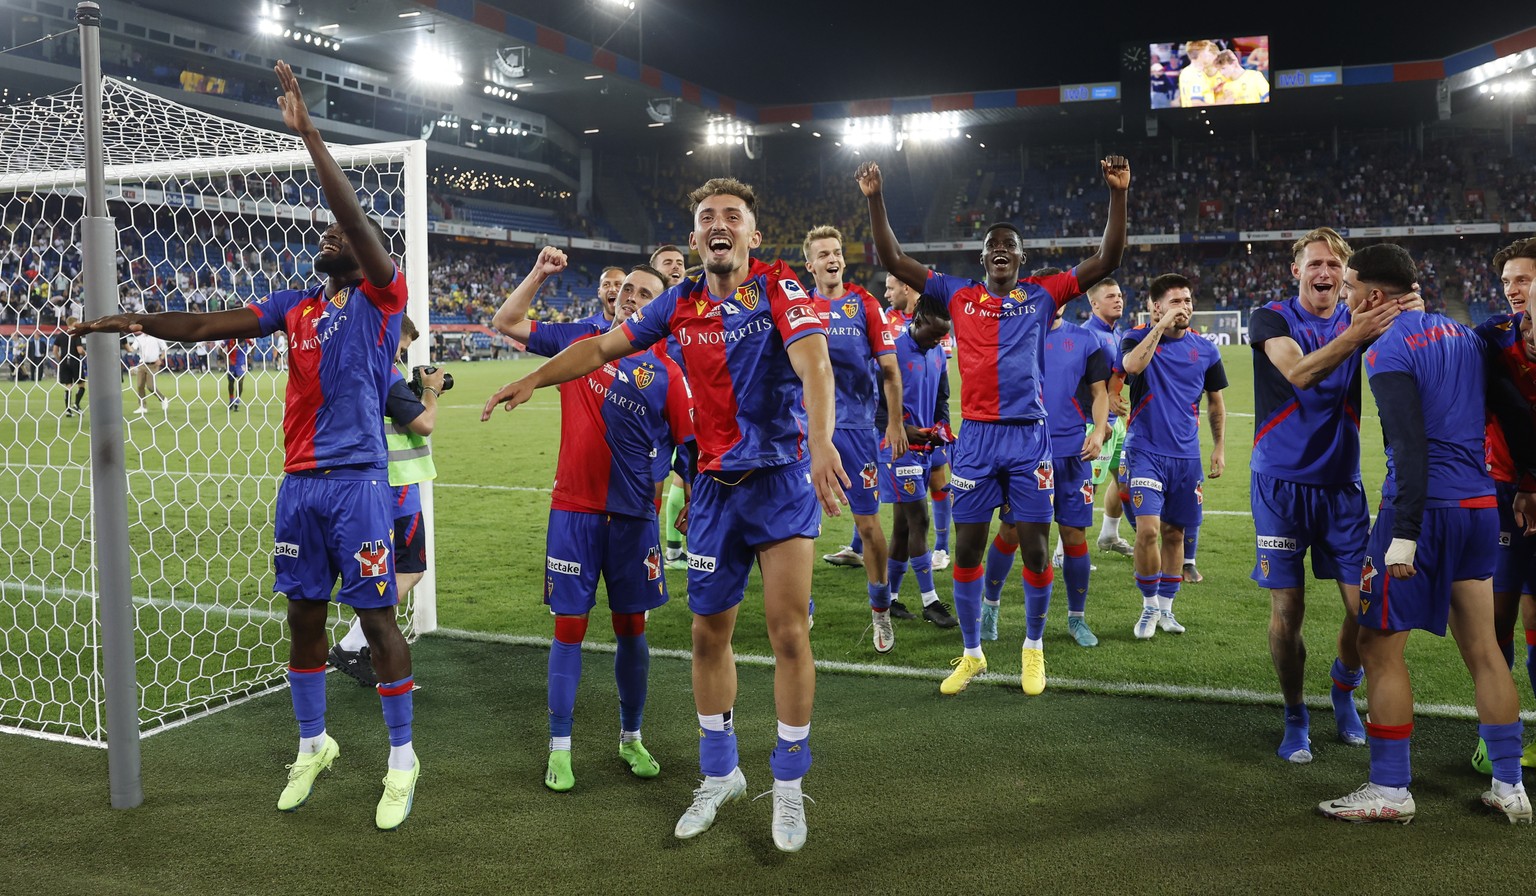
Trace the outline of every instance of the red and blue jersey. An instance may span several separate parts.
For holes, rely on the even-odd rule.
[[[912,315],[892,307],[885,311],[888,325],[894,338],[907,331],[910,325]]]
[[[223,342],[223,350],[226,355],[228,367],[228,373],[233,376],[239,376],[246,373],[250,348],[254,345],[254,341],[247,339],[230,339]]]
[[[284,410],[285,472],[338,467],[361,467],[383,471],[387,458],[384,437],[384,408],[394,364],[407,295],[404,274],[396,267],[394,278],[382,289],[362,280],[326,299],[324,283],[307,289],[278,291],[247,305],[257,315],[263,336],[283,330],[289,338],[289,369]]]
[[[812,300],[781,262],[769,265],[752,258],[747,278],[730,297],[715,297],[709,293],[706,278],[683,282],[669,289],[622,325],[633,346],[645,348],[675,334],[694,393],[699,469],[709,471],[745,471],[794,463],[807,458],[807,420],[801,383],[791,364],[787,348],[799,339],[814,335],[825,337],[826,330]]]
[[[1492,362],[1515,387],[1530,406],[1536,410],[1536,363],[1527,358],[1520,331],[1524,314],[1496,314],[1477,326],[1474,332],[1484,341],[1487,354]],[[1497,482],[1516,483],[1521,478],[1508,446],[1502,427],[1494,415],[1490,412],[1487,417],[1486,447],[1485,458],[1487,468]],[[1526,481],[1521,490],[1536,489],[1536,484]]]
[[[1228,383],[1218,350],[1214,344],[1191,330],[1176,338],[1164,333],[1147,368],[1142,373],[1126,378],[1130,387],[1129,412],[1124,450],[1148,452],[1166,457],[1200,458],[1198,421],[1199,406],[1203,393],[1225,389]],[[1127,332],[1122,342],[1120,373],[1123,372],[1123,360],[1151,331],[1150,326],[1142,325]]]
[[[943,301],[949,310],[961,378],[961,420],[996,422],[1018,422],[1043,419],[1046,415],[1041,382],[1041,364],[1046,334],[1059,307],[1081,292],[1074,270],[1041,278],[1024,278],[1004,298],[991,295],[984,283],[931,271],[924,292]]]
[[[1101,340],[1086,328],[1064,321],[1047,334],[1043,363],[1045,403],[1053,456],[1077,456],[1084,440],[1085,426],[1092,418],[1092,385],[1108,381],[1112,369]]]
[[[635,353],[561,386],[561,441],[551,505],[554,510],[615,514],[643,518],[655,518],[655,460],[693,437],[692,404],[686,382],[679,369],[662,351]],[[527,345],[529,351],[549,358],[579,340],[602,334],[605,323],[533,323]]]
[[[1402,313],[1365,353],[1366,372],[1382,413],[1384,431],[1388,429],[1387,474],[1382,489],[1383,499],[1392,501],[1395,508],[1400,495],[1424,508],[1479,506],[1463,502],[1494,495],[1494,485],[1485,468],[1485,387],[1484,342],[1473,331],[1441,315],[1410,311]],[[1411,379],[1406,395],[1417,401],[1422,417],[1423,454],[1411,444],[1394,444],[1390,429],[1405,422],[1386,410],[1393,405],[1384,392],[1395,373]],[[1408,481],[1398,482],[1399,470],[1410,453],[1415,455],[1415,465],[1427,460],[1427,483],[1422,495],[1410,495]],[[1420,441],[1418,432],[1400,435],[1401,442]]]
[[[1255,435],[1251,465],[1254,470],[1271,477],[1295,483],[1321,486],[1344,485],[1359,482],[1361,382],[1358,354],[1351,356],[1311,389],[1295,388],[1272,362],[1262,346],[1268,339],[1289,337],[1295,341],[1304,355],[1313,354],[1336,339],[1350,326],[1351,314],[1341,302],[1327,319],[1308,312],[1297,296],[1256,309],[1250,316],[1249,335],[1254,357]]]
[[[880,378],[877,357],[895,352],[894,340],[884,314],[876,299],[860,287],[849,284],[843,296],[833,300],[813,291],[812,296],[827,331],[828,349],[835,376],[836,428],[870,429],[874,426],[876,406],[880,398],[879,384]]]

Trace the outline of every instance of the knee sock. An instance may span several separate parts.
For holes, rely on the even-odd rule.
[[[779,720],[775,747],[770,756],[770,768],[775,781],[797,782],[804,776],[811,766],[812,758],[808,742],[810,724],[802,726],[791,726]]]
[[[1042,639],[1049,607],[1053,583],[1054,571],[1048,564],[1043,572],[1035,572],[1026,566],[1021,569],[1026,611],[1026,638],[1033,642]]]
[[[932,568],[932,552],[926,552],[910,560],[911,568],[919,586],[922,597],[922,601],[925,606],[937,599],[936,589],[933,581]]]
[[[313,752],[318,750],[325,731],[326,698],[325,689],[325,666],[312,669],[300,669],[290,666],[287,675],[295,718],[298,722],[301,740],[301,752]],[[302,748],[310,745],[308,751]]]
[[[1088,555],[1088,547],[1086,542],[1080,545],[1064,545],[1063,573],[1067,593],[1069,612],[1073,614],[1084,613],[1090,577],[1091,565]]]
[[[551,648],[548,664],[548,702],[549,730],[551,739],[566,739],[563,746],[569,748],[569,739],[572,733],[574,708],[582,667],[581,645],[586,632],[588,621],[586,617],[558,616],[555,622],[555,635]]]
[[[1384,787],[1407,788],[1411,781],[1410,744],[1413,723],[1394,726],[1376,724],[1367,722],[1366,726],[1370,752],[1370,782]]]
[[[1185,533],[1184,562],[1188,564],[1195,564],[1199,538],[1199,526],[1191,526],[1186,529]]]
[[[722,778],[730,775],[739,765],[739,760],[731,710],[718,714],[698,714],[699,727],[702,734],[699,743],[701,772],[707,777]]]
[[[908,561],[904,559],[900,560],[891,557],[888,561],[888,579],[889,591],[892,599],[897,599],[902,581],[908,569]]]
[[[982,594],[982,567],[954,567],[953,575],[955,616],[958,621],[967,655],[980,656],[980,618]]]
[[[1522,769],[1520,763],[1522,747],[1522,722],[1517,718],[1514,722],[1503,724],[1479,724],[1479,734],[1487,744],[1487,754],[1493,767],[1493,779],[1508,784],[1517,784],[1522,782]]]
[[[382,712],[388,731],[391,748],[388,768],[396,770],[410,770],[416,764],[412,747],[413,701],[414,678],[409,675],[398,681],[379,684],[377,689],[381,699]]]
[[[869,583],[867,586],[870,608],[876,611],[885,611],[889,609],[891,600],[891,591],[888,584],[878,583]]]
[[[1171,612],[1173,603],[1179,592],[1182,582],[1182,574],[1177,575],[1165,575],[1160,577],[1160,582],[1157,593],[1157,603],[1160,610]]]
[[[1162,577],[1160,572],[1147,576],[1136,574],[1135,579],[1137,587],[1142,594],[1144,608],[1158,608],[1158,594]]]
[[[1000,537],[996,537],[989,548],[986,559],[985,570],[984,600],[989,604],[995,605],[1000,602],[1000,595],[1013,565],[1018,546],[1004,541]]]
[[[615,614],[612,618],[617,647],[615,656],[614,669],[619,698],[621,733],[637,735],[641,729],[648,688],[649,655],[644,613]]]
[[[933,521],[935,533],[934,549],[948,552],[952,515],[952,502],[948,486],[940,490],[930,492],[933,514]]]

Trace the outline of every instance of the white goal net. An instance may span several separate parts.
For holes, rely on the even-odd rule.
[[[82,99],[78,89],[0,110],[0,493],[7,496],[0,514],[0,730],[99,744],[105,741],[93,547],[89,400],[80,402],[63,321],[83,315],[80,230],[84,193]],[[286,367],[281,345],[264,338],[249,344],[168,345],[159,350],[124,340],[120,369],[107,379],[122,388],[141,731],[149,732],[280,685],[287,656],[284,600],[272,593],[272,517],[283,456],[281,424]],[[104,85],[103,120],[108,208],[118,228],[117,293],[123,311],[218,310],[237,307],[270,291],[309,284],[317,236],[330,220],[308,155],[298,138],[213,117],[109,78]],[[419,141],[332,149],[367,209],[382,222],[411,287],[410,316],[426,332],[426,209],[424,144]],[[400,613],[409,637],[434,625],[431,580]],[[237,351],[247,359],[245,375],[231,376],[230,356]],[[429,340],[423,339],[412,358],[422,364]]]

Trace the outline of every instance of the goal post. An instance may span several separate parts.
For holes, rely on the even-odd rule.
[[[147,734],[282,686],[287,655],[286,607],[272,591],[272,521],[283,456],[281,423],[285,377],[266,338],[251,346],[248,373],[231,376],[224,345],[170,345],[155,365],[127,339],[101,363],[85,365],[93,402],[110,393],[122,402],[121,456],[126,475],[129,565],[139,729]],[[93,561],[92,403],[75,412],[76,388],[61,381],[62,366],[52,355],[67,316],[82,316],[84,201],[86,193],[82,87],[0,110],[0,338],[6,340],[0,377],[0,493],[9,494],[0,527],[0,730],[100,746],[105,744],[101,624],[94,602],[101,584]],[[106,78],[101,111],[107,211],[116,230],[114,303],[123,310],[216,310],[238,307],[273,290],[309,284],[318,234],[332,220],[309,157],[298,138],[218,118]],[[368,212],[380,220],[408,281],[408,313],[425,334],[430,324],[425,142],[420,140],[330,148]],[[436,627],[431,484],[421,487],[430,571],[400,608],[401,627],[411,639]],[[409,364],[426,364],[432,340],[420,339],[410,349]],[[352,619],[337,610],[335,637]]]

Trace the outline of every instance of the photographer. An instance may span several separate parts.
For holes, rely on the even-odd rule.
[[[393,494],[395,567],[397,592],[403,602],[426,571],[425,531],[421,513],[420,483],[436,478],[429,435],[434,430],[440,394],[453,387],[452,376],[439,367],[416,367],[408,381],[397,366],[387,395],[385,437],[388,454],[389,481]],[[329,651],[328,663],[368,688],[377,685],[367,642],[355,619],[347,634]],[[402,363],[410,346],[420,333],[408,316],[402,316],[400,346],[396,364]]]

